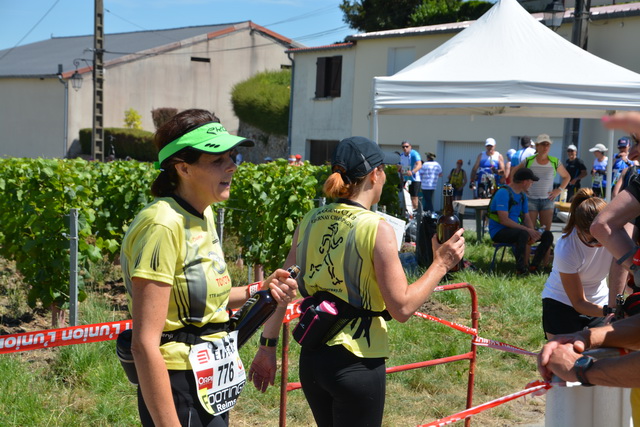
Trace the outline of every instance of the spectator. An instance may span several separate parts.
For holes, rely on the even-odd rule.
[[[583,161],[577,157],[577,147],[572,144],[567,147],[567,158],[565,161],[565,168],[569,174],[570,180],[567,189],[567,200],[569,201],[577,192],[581,187],[581,179],[585,177],[587,173],[586,167]]]
[[[566,381],[579,381],[584,385],[600,385],[616,387],[635,387],[631,393],[632,410],[634,425],[640,425],[640,377],[640,351],[616,358],[596,360],[581,354],[588,349],[603,347],[619,347],[634,350],[640,350],[640,316],[633,315],[605,326],[584,330],[573,334],[557,336],[543,347],[538,358],[538,368],[543,378],[550,381],[552,373]],[[635,267],[632,260],[638,249],[635,242],[630,236],[630,222],[635,220],[640,214],[640,180],[636,178],[630,182],[628,188],[617,195],[596,218],[589,231],[613,256],[619,264],[633,272],[636,286],[640,283],[640,270]],[[640,112],[622,112],[601,118],[604,126],[610,129],[620,129],[632,135],[640,132]],[[638,141],[634,141],[634,146],[630,149],[629,159],[636,160],[639,155]]]
[[[295,155],[289,155],[288,159],[288,163],[290,166],[294,166],[296,162],[296,160]]]
[[[588,151],[593,153],[595,157],[591,173],[592,177],[592,188],[596,196],[601,197],[606,197],[606,188],[607,184],[606,177],[606,171],[608,162],[608,158],[604,154],[608,149],[602,144],[597,144]]]
[[[273,162],[273,159],[270,157],[268,156],[264,158],[264,162],[267,163]]]
[[[513,169],[513,173],[523,167],[531,169],[540,180],[536,182],[528,189],[527,193],[529,206],[528,205],[529,214],[534,227],[539,220],[540,227],[550,231],[555,206],[554,201],[568,185],[570,178],[569,174],[557,158],[548,155],[553,140],[546,134],[541,134],[536,139],[536,154],[529,157]],[[561,178],[560,186],[554,189],[554,178],[557,172]]]
[[[511,161],[511,166],[512,170],[516,165],[517,166],[525,159],[535,154],[534,144],[529,136],[524,136],[520,138],[520,142],[521,148],[512,156]]]
[[[453,185],[454,191],[454,195],[453,193],[454,200],[461,200],[464,188],[467,182],[467,178],[466,171],[462,168],[463,164],[463,160],[459,159],[456,163],[456,168],[452,169],[448,177],[448,182]]]
[[[504,161],[502,156],[499,152],[495,151],[496,142],[494,138],[487,138],[485,142],[485,151],[479,154],[473,167],[471,173],[471,181],[474,182],[478,191],[478,198],[489,198],[495,190],[496,183],[499,183],[504,173]]]
[[[604,325],[605,317],[614,312],[617,295],[624,292],[626,273],[615,261],[609,251],[597,242],[590,233],[590,226],[597,215],[606,205],[605,200],[594,196],[592,190],[586,188],[580,190],[573,198],[569,213],[569,218],[562,235],[555,247],[552,271],[546,282],[542,293],[543,315],[543,329],[548,340],[553,339],[555,335],[577,332],[587,327]],[[610,281],[607,285],[607,275]]]
[[[312,411],[317,426],[382,426],[385,397],[385,359],[389,357],[388,333],[383,311],[400,322],[406,322],[431,294],[448,271],[462,259],[464,248],[462,229],[440,247],[434,237],[434,260],[425,273],[412,284],[408,284],[399,259],[395,234],[391,226],[378,215],[370,211],[371,206],[379,201],[386,178],[383,164],[396,161],[386,156],[375,142],[362,137],[353,137],[341,140],[332,156],[332,172],[324,185],[325,194],[337,202],[313,210],[306,214],[295,232],[285,265],[298,264],[301,268],[298,279],[303,296],[312,296],[316,301],[331,300],[339,307],[339,313],[351,312],[355,316],[338,333],[316,348],[302,347],[299,363],[299,375],[303,391]],[[282,318],[267,322],[277,327]]]
[[[231,380],[210,385],[212,393],[225,394],[214,407],[200,393],[189,356],[203,353],[209,358],[214,359],[213,347],[224,347],[226,351],[214,352],[219,363],[231,363],[240,369],[235,341],[229,338],[229,308],[239,308],[249,297],[249,286],[233,287],[216,230],[211,204],[229,200],[231,179],[237,168],[230,156],[230,150],[240,144],[253,146],[253,142],[229,134],[222,126],[216,116],[206,110],[190,109],[177,114],[157,130],[155,138],[161,170],[150,190],[155,199],[138,213],[125,234],[121,252],[122,268],[133,320],[132,351],[139,380],[138,407],[142,425],[203,425],[228,426],[229,411],[235,404],[237,395],[221,393],[231,386],[241,391],[245,381],[235,383]],[[298,285],[285,270],[278,270],[263,282],[262,289],[269,290],[278,304],[279,313],[284,313]]]
[[[524,275],[529,273],[529,266],[534,272],[538,268],[546,252],[553,242],[553,235],[548,229],[541,233],[535,229],[528,212],[528,206],[526,192],[539,178],[528,168],[519,168],[513,176],[513,183],[500,187],[491,200],[489,208],[489,232],[493,241],[497,243],[506,243],[514,246],[514,250],[516,261],[516,274]],[[530,267],[528,261],[528,246],[537,241],[541,241]]]
[[[304,165],[304,162],[302,160],[302,156],[300,154],[296,154],[295,157],[295,166],[300,166]]]
[[[511,182],[510,177],[512,162],[511,157],[515,154],[516,150],[512,149],[509,149],[506,154],[505,163],[505,183],[508,184]]]
[[[439,163],[435,161],[436,154],[427,151],[426,156],[427,160],[423,165],[419,172],[422,192],[423,197],[422,198],[423,208],[425,212],[435,212],[433,204],[433,197],[439,178],[442,177],[442,169]]]
[[[614,157],[612,168],[612,185],[614,186],[620,179],[622,172],[627,168],[634,164],[628,157],[629,151],[630,141],[628,137],[623,137],[618,140],[617,146],[619,151]]]
[[[421,189],[420,178],[419,172],[422,166],[422,161],[418,152],[412,148],[411,144],[407,141],[403,141],[401,145],[402,151],[398,168],[401,174],[405,185],[409,182],[409,191],[411,198],[413,210],[417,210],[418,204],[419,193]]]

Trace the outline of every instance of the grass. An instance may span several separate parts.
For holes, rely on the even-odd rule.
[[[135,388],[128,383],[115,355],[115,342],[108,342],[62,347],[0,356],[0,412],[3,416],[2,426],[66,426],[70,425],[123,426],[138,426]],[[455,274],[450,282],[470,282],[477,291],[480,312],[479,335],[533,351],[539,350],[543,342],[540,295],[546,277],[539,274],[522,278],[509,274],[514,268],[514,258],[508,253],[495,274],[485,274],[494,251],[488,241],[476,242],[475,233],[467,232],[467,251],[465,257],[473,262],[479,271],[466,270]],[[387,381],[387,397],[384,426],[398,426],[423,424],[460,411],[465,408],[468,367],[468,362],[456,362],[443,365],[390,374]],[[386,366],[394,366],[469,352],[470,336],[433,322],[414,317],[405,324],[389,322],[391,354]],[[475,382],[474,405],[479,404],[523,389],[529,381],[538,379],[534,358],[480,347]],[[248,384],[231,416],[231,426],[278,426],[279,387],[272,387],[263,395]],[[544,415],[544,398],[527,398],[514,401],[482,413],[471,420],[473,425],[504,426],[537,421]],[[425,313],[470,326],[470,298],[467,290],[437,292],[424,307]],[[126,315],[113,309],[112,301],[105,297],[103,287],[96,285],[88,289],[89,298],[79,306],[81,323],[96,323],[123,319]],[[287,426],[309,426],[312,418],[301,389],[287,393]],[[290,349],[289,382],[297,381],[299,345],[292,341]],[[257,335],[241,351],[242,359],[249,364],[257,347]],[[237,282],[247,282],[246,268],[233,267]],[[14,290],[0,289],[0,293],[14,301],[20,301]],[[0,276],[0,287],[6,288],[8,281]]]

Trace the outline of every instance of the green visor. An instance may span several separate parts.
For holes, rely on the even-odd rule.
[[[219,123],[213,122],[209,122],[198,127],[190,131],[163,147],[158,154],[158,162],[155,163],[157,169],[168,158],[185,148],[190,147],[196,150],[212,154],[221,154],[226,152],[239,145],[250,147],[254,147],[254,142],[245,138],[229,134],[225,128]]]

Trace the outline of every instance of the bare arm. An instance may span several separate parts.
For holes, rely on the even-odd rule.
[[[627,191],[623,191],[614,198],[598,215],[593,222],[590,228],[591,234],[602,244],[606,247],[616,260],[620,258],[632,250],[635,246],[629,234],[625,228],[626,224],[633,220],[636,216],[640,215],[640,202]],[[629,268],[632,263],[632,257],[630,257],[622,263],[625,268]]]
[[[622,184],[624,180],[624,178],[628,170],[628,168],[626,168],[622,170],[622,171],[612,190],[612,198],[618,195],[622,188]]]
[[[497,216],[498,214],[500,224],[510,228],[525,230],[529,234],[529,238],[534,242],[540,239],[541,234],[536,230],[535,230],[533,226],[529,215],[525,214],[524,224],[520,224],[516,222],[509,218],[507,211],[497,211]]]
[[[374,266],[378,283],[387,309],[394,319],[403,322],[409,319],[431,294],[447,271],[460,261],[464,253],[465,244],[462,235],[463,229],[458,230],[451,239],[439,247],[434,248],[434,260],[423,276],[409,286],[398,256],[397,245],[394,231],[388,223],[380,221],[376,238],[374,252]]]
[[[248,380],[252,382],[256,388],[262,392],[266,391],[269,385],[274,385],[274,382],[277,369],[277,359],[276,354],[277,346],[266,346],[260,345],[250,367],[249,371]],[[278,306],[272,316],[268,319],[263,328],[262,336],[269,339],[278,339],[280,328],[287,310],[287,302],[283,300]],[[295,249],[297,245],[298,229],[296,229],[292,242],[292,246],[283,267],[287,268],[296,264]],[[293,278],[285,281],[291,288],[297,290],[297,283],[293,284]]]
[[[603,317],[603,307],[587,300],[584,293],[584,289],[578,273],[559,273],[564,290],[571,302],[572,307],[581,314],[594,317]]]
[[[477,169],[478,169],[482,154],[479,154],[473,167],[472,168],[471,175],[470,177],[471,181],[476,181],[477,179]]]
[[[165,362],[160,352],[160,338],[165,323],[171,289],[171,285],[159,282],[133,277],[132,282],[132,312],[133,322],[132,351],[143,397],[147,407],[156,426],[180,426],[172,395],[169,377]]]

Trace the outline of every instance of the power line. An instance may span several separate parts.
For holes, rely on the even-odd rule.
[[[5,57],[20,44],[23,40],[27,38],[32,31],[41,23],[44,19],[54,8],[59,2],[61,0],[55,0],[54,4],[50,7],[47,11],[36,23],[17,43],[0,57],[0,61],[1,60]]]
[[[322,12],[326,12],[336,7],[334,4],[333,6],[329,6],[299,15],[288,18],[284,20],[279,21],[269,24],[263,26],[267,27],[292,22],[298,20],[305,19],[311,16],[321,14]]]

